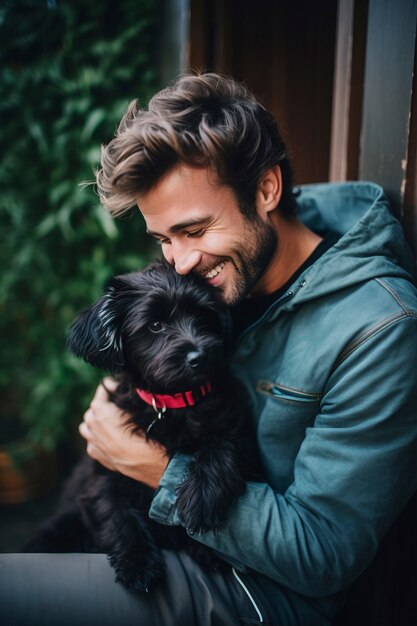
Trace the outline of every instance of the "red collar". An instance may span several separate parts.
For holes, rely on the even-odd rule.
[[[171,395],[153,394],[142,389],[136,388],[136,392],[141,399],[153,407],[156,411],[158,410],[183,408],[192,406],[213,390],[210,382],[207,382],[199,387],[197,390],[182,392]]]

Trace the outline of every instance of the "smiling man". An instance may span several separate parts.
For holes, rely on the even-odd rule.
[[[223,572],[205,572],[183,554],[167,553],[167,580],[163,587],[147,597],[138,596],[128,609],[137,624],[220,624],[259,623],[278,625],[329,626],[343,603],[349,585],[374,558],[382,537],[416,490],[417,392],[417,297],[413,279],[414,265],[399,224],[391,214],[382,190],[372,183],[305,185],[298,194],[293,193],[291,165],[274,119],[241,84],[214,74],[183,77],[153,97],[146,110],[132,102],[113,140],[102,151],[102,167],[96,178],[101,199],[115,217],[138,205],[149,234],[160,242],[164,256],[180,274],[197,273],[218,290],[229,307],[233,324],[231,366],[248,390],[266,482],[250,482],[221,529],[192,537],[216,550],[231,567]],[[90,456],[109,468],[156,488],[150,516],[162,524],[181,524],[176,509],[176,491],[187,472],[189,457],[178,455],[169,460],[162,448],[124,430],[125,417],[109,400],[106,390],[100,385],[80,427]],[[103,595],[123,604],[106,570]],[[79,582],[87,567],[78,565]]]
[[[240,208],[234,191],[220,182],[215,171],[209,168],[197,168],[179,163],[149,191],[138,196],[137,203],[147,225],[147,232],[161,244],[164,257],[171,263],[179,274],[195,272],[204,277],[208,283],[219,289],[225,302],[232,305],[241,301],[244,297],[271,293],[281,286],[311,253],[320,242],[320,238],[296,220],[284,219],[276,209],[282,193],[282,180],[279,166],[273,166],[264,173],[256,191],[255,203],[244,214]]]
[[[242,85],[214,74],[184,77],[152,98],[146,110],[132,102],[112,142],[104,148],[97,183],[102,202],[116,216],[137,205],[145,221],[148,233],[159,241],[164,256],[180,274],[197,273],[218,289],[231,310],[234,346],[231,365],[251,396],[258,443],[267,483],[249,483],[223,529],[194,537],[218,551],[231,566],[230,575],[217,584],[224,597],[235,597],[227,585],[246,591],[234,615],[273,624],[329,624],[342,603],[348,586],[373,558],[383,535],[416,489],[417,388],[416,371],[417,298],[413,280],[414,264],[397,221],[392,217],[381,189],[370,183],[302,187],[298,198],[292,190],[292,173],[286,150],[274,119]],[[134,440],[121,430],[122,417],[109,402],[101,386],[79,430],[88,442],[88,453],[103,464],[157,488],[150,515],[162,524],[180,524],[175,506],[176,490],[187,470],[188,459],[179,455],[168,462],[164,452],[138,437]],[[213,576],[193,571],[187,579],[202,580],[210,591],[196,623],[209,623],[213,605],[223,606],[212,587]],[[201,593],[200,586],[185,585],[180,600],[190,607]],[[233,623],[232,616],[221,616],[220,623]],[[176,575],[168,562],[168,576]]]

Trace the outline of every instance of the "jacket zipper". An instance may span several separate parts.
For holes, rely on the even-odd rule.
[[[259,381],[257,387],[257,391],[259,391],[270,397],[275,397],[286,400],[308,403],[313,403],[320,400],[320,394],[309,394],[286,388],[287,387],[282,387],[274,383],[267,381]]]
[[[252,595],[248,588],[244,583],[237,573],[234,567],[232,567],[232,571],[234,576],[246,594],[250,601],[257,614],[259,619],[259,623],[265,623],[264,620],[263,616]]]

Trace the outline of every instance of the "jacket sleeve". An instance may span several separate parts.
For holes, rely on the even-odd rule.
[[[383,535],[416,489],[417,425],[417,317],[410,315],[371,333],[345,357],[329,377],[313,427],[307,429],[295,462],[294,480],[285,493],[276,493],[268,484],[248,483],[246,492],[237,502],[226,525],[218,531],[195,535],[195,539],[217,550],[228,561],[253,568],[292,590],[311,597],[327,596],[347,586],[367,565],[373,557]],[[150,516],[163,523],[179,524],[175,508],[175,490],[185,474],[189,459],[180,456],[171,460],[152,505]]]

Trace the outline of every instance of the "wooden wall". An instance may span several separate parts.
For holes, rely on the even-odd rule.
[[[337,4],[334,0],[291,0],[191,0],[191,20],[189,62],[192,69],[204,69],[218,71],[229,74],[246,83],[275,115],[293,158],[296,182],[301,183],[327,179],[329,164],[334,63]]]

